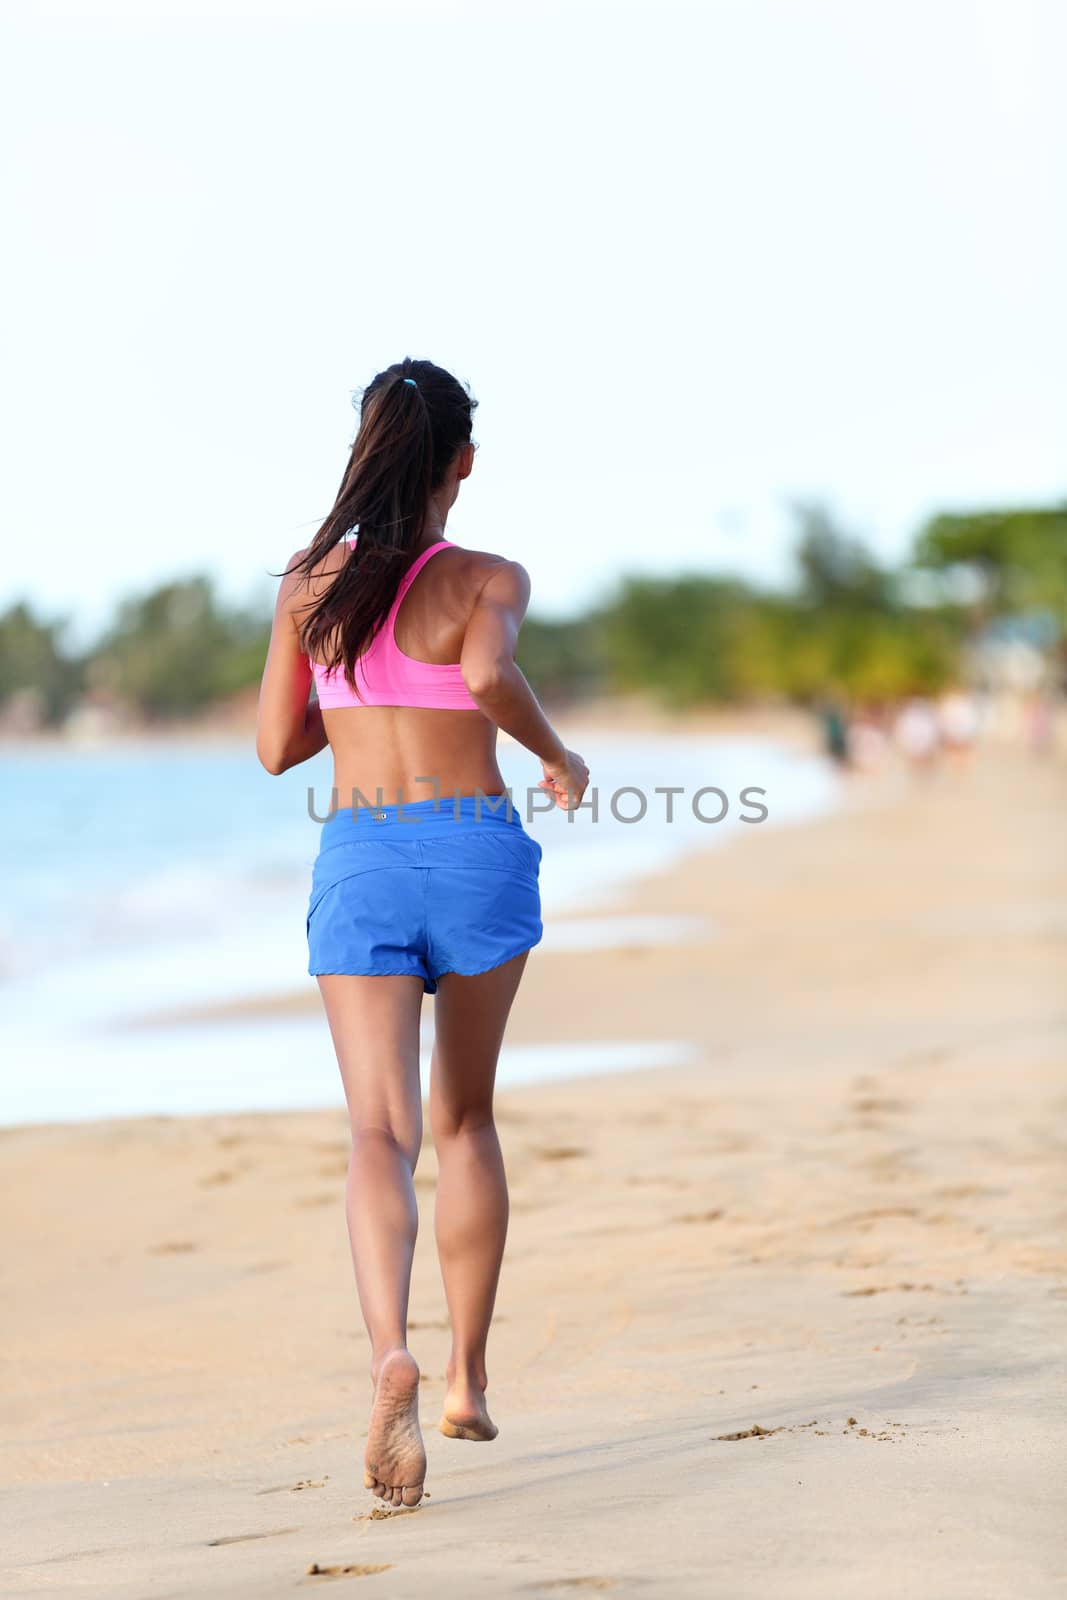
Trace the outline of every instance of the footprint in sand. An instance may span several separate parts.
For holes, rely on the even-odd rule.
[[[206,1541],[207,1547],[217,1547],[287,1535],[300,1531],[294,1527],[255,1532],[244,1533],[239,1535],[225,1536]]]
[[[840,1432],[854,1438],[859,1437],[892,1442],[896,1442],[894,1435],[886,1431],[878,1432],[859,1426],[856,1417],[848,1417],[847,1426]],[[892,1428],[900,1425],[890,1424]]]
[[[325,1566],[312,1562],[306,1569],[306,1575],[329,1577],[333,1578],[345,1576],[361,1576],[377,1574],[392,1569],[392,1563],[375,1564],[350,1564]]]
[[[948,1293],[966,1293],[965,1289],[948,1290],[939,1288],[932,1283],[917,1284],[910,1282],[901,1282],[894,1285],[867,1286],[847,1291],[842,1291],[843,1297],[868,1297],[884,1293],[903,1292]]]
[[[871,1115],[900,1113],[908,1111],[910,1107],[908,1103],[887,1097],[869,1096],[864,1096],[853,1099],[850,1108],[854,1113],[861,1115]]]
[[[292,1493],[310,1489],[324,1488],[329,1478],[328,1474],[321,1480],[300,1480],[293,1484],[276,1485],[257,1491],[257,1497],[275,1494],[282,1492],[288,1492]]]
[[[923,1213],[916,1207],[907,1205],[878,1207],[850,1214],[844,1217],[834,1219],[824,1226],[833,1228],[886,1219],[907,1219],[921,1217]]]
[[[339,1179],[348,1177],[349,1162],[346,1158],[335,1161],[323,1163],[317,1169],[318,1177]]]
[[[846,1426],[839,1430],[832,1423],[823,1428],[818,1427],[818,1418],[802,1424],[784,1425],[768,1428],[755,1424],[749,1429],[713,1436],[715,1441],[730,1442],[766,1438],[783,1431],[793,1432],[813,1430],[816,1435],[826,1437],[839,1432],[848,1436],[895,1442],[895,1435],[885,1431],[878,1432],[858,1425],[858,1418],[848,1417]],[[889,1428],[903,1428],[898,1424],[890,1423]]]
[[[766,1428],[754,1423],[750,1429],[714,1436],[715,1441],[724,1442],[735,1442],[752,1438],[761,1438],[768,1437],[780,1431],[785,1431],[784,1425],[772,1428]]]
[[[432,1497],[428,1491],[424,1491],[423,1498],[416,1506],[403,1506],[395,1508],[377,1507],[368,1512],[358,1514],[353,1516],[353,1521],[376,1520],[382,1520],[393,1517],[403,1517],[418,1513],[425,1508],[425,1503]]]
[[[219,1169],[199,1179],[198,1183],[200,1187],[216,1187],[225,1185],[234,1181],[236,1174],[228,1169]]]
[[[534,1583],[531,1587],[539,1592],[562,1593],[574,1591],[604,1591],[614,1588],[617,1582],[616,1578],[600,1575],[585,1575],[587,1576],[567,1577]]]

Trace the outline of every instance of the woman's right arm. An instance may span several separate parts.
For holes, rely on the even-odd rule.
[[[313,670],[301,647],[294,606],[302,584],[294,565],[306,552],[298,551],[289,561],[279,587],[268,654],[261,682],[258,708],[256,746],[260,762],[268,772],[278,775],[319,753],[328,743],[319,706],[309,701]]]
[[[571,809],[581,801],[590,777],[583,758],[566,749],[549,721],[514,657],[519,631],[529,602],[530,580],[524,568],[516,562],[502,562],[481,590],[466,628],[460,663],[464,681],[473,699],[487,717],[541,760],[544,771],[543,786],[562,809]]]

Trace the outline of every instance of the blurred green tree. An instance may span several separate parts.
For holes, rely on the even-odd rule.
[[[813,606],[837,609],[887,610],[893,605],[891,576],[877,564],[862,541],[844,532],[836,523],[827,507],[817,501],[795,501],[792,508],[796,524],[795,558],[800,580],[798,599]]]
[[[615,598],[602,615],[602,637],[610,686],[623,691],[656,691],[670,705],[683,706],[710,700],[734,700],[743,692],[745,653],[741,647],[746,629],[752,627],[752,600],[748,587],[738,580],[696,574],[669,579],[625,577]],[[759,650],[754,644],[747,657],[750,670]]]
[[[1044,610],[1052,611],[1061,629],[1067,629],[1067,504],[1046,508],[1029,508],[941,514],[927,521],[916,538],[914,565],[946,574],[976,574],[981,582],[977,609],[981,617]]]
[[[596,612],[571,620],[547,620],[531,615],[525,620],[520,634],[517,655],[518,664],[539,696],[550,702],[559,702],[596,693],[602,686],[607,672],[601,619]]]
[[[255,682],[262,670],[270,631],[269,622],[256,612],[224,606],[216,599],[210,579],[200,575],[169,583],[122,603],[117,619],[93,651],[86,665],[90,682],[149,717],[165,719],[193,712]]]
[[[0,705],[20,691],[31,691],[38,699],[42,720],[50,725],[60,721],[82,691],[82,663],[63,648],[62,639],[68,625],[66,619],[45,621],[37,617],[27,602],[17,602],[0,615]]]

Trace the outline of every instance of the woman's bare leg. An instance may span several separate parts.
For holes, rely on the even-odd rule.
[[[486,1410],[486,1346],[507,1231],[508,1197],[504,1167],[493,1116],[493,1095],[497,1062],[506,1022],[528,955],[524,953],[490,972],[468,977],[453,973],[441,976],[435,1006],[435,1038],[430,1091],[431,1125],[439,1163],[435,1231],[452,1331],[452,1350],[447,1369],[448,1386],[441,1430],[453,1437],[488,1440],[498,1433]]]
[[[406,1347],[406,1329],[412,1260],[418,1224],[413,1177],[422,1138],[422,1108],[419,1072],[419,1022],[424,984],[416,976],[320,976],[319,980],[349,1109],[352,1138],[346,1193],[346,1211],[359,1300],[372,1345],[371,1377],[375,1384],[366,1455],[365,1483],[378,1495],[396,1505],[414,1505],[422,1496],[426,1462],[418,1420],[419,1369]]]

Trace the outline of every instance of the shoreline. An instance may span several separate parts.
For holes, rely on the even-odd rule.
[[[620,695],[544,705],[551,721],[570,731],[575,727],[599,732],[738,733],[776,738],[800,747],[809,747],[808,729],[816,730],[812,737],[816,745],[818,738],[814,712],[779,702],[746,706],[712,705],[674,711],[650,697]],[[255,718],[243,713],[235,718],[206,718],[114,728],[94,734],[45,729],[17,734],[0,730],[0,753],[13,754],[55,750],[81,754],[128,750],[132,747],[201,746],[237,745],[247,748],[254,760]]]

